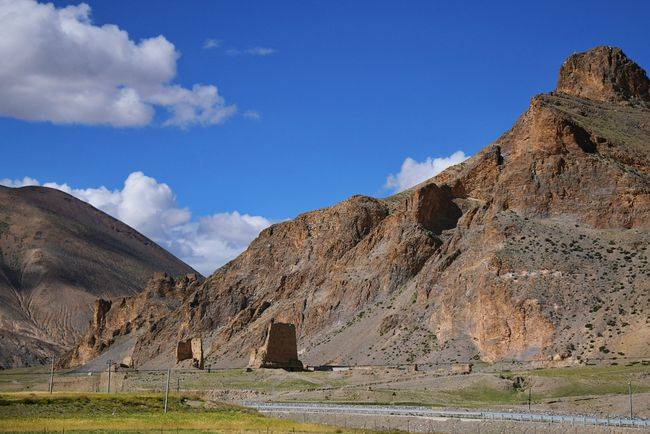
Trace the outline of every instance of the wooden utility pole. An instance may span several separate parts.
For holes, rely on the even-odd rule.
[[[629,407],[630,419],[634,418],[633,417],[633,412],[632,393],[631,380],[629,380],[628,383],[628,387],[629,403]]]
[[[107,362],[108,366],[108,375],[107,390],[107,394],[110,394],[111,392],[111,374],[113,362],[114,361],[110,360]]]
[[[53,392],[53,385],[54,367],[54,358],[52,358],[51,365],[51,367],[49,379],[49,393],[52,394]]]
[[[167,371],[167,375],[165,391],[164,408],[164,413],[167,413],[168,405],[168,397],[170,381],[170,377],[171,369],[168,369]]]

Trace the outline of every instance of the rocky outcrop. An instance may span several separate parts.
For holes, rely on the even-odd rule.
[[[412,194],[405,197],[404,202],[404,208],[409,219],[417,223],[423,228],[439,235],[444,230],[454,228],[458,220],[461,216],[462,212],[458,205],[453,201],[454,197],[449,186],[438,186],[432,182],[414,190]]]
[[[644,73],[617,50],[598,48],[571,58],[563,68],[558,91],[534,97],[530,106],[509,131],[472,158],[411,189],[385,199],[356,196],[330,208],[310,212],[264,230],[245,252],[194,288],[178,308],[157,319],[155,328],[141,328],[133,357],[146,365],[169,364],[176,341],[200,334],[204,339],[207,364],[224,367],[245,366],[251,350],[265,345],[270,320],[295,324],[298,353],[306,364],[379,364],[517,360],[548,361],[560,353],[567,363],[615,354],[619,357],[649,356],[647,346],[635,345],[647,332],[649,278],[647,249],[650,239],[650,110],[644,107]]]
[[[487,362],[493,362],[505,359],[525,360],[551,346],[555,327],[551,321],[542,313],[538,299],[527,299],[516,301],[506,295],[508,291],[501,287],[491,287],[484,289],[480,289],[476,300],[470,307],[470,315],[473,320],[469,330],[482,359]]]
[[[147,347],[146,341],[159,330],[160,325],[170,313],[179,308],[188,298],[202,281],[195,272],[175,279],[165,273],[156,273],[146,286],[142,293],[132,297],[124,297],[110,301],[100,299],[96,301],[92,322],[77,347],[63,356],[58,365],[63,367],[84,365],[113,347],[116,342],[127,344],[119,346],[119,354],[112,354],[111,360],[122,360],[129,357],[129,367],[139,366],[149,358],[151,353],[143,356],[143,347]],[[196,360],[196,367],[203,367],[203,351],[200,339],[183,339],[179,338],[174,340],[187,342],[189,358]],[[155,354],[156,348],[148,348]],[[138,351],[134,354],[136,347]]]
[[[113,304],[109,300],[97,299],[93,311],[93,318],[92,322],[91,327],[96,330],[102,330],[105,326],[106,316]]]
[[[601,46],[584,53],[576,53],[569,57],[561,67],[557,90],[556,91],[592,100],[622,103],[650,103],[650,82],[644,70],[626,56],[620,48],[605,46]]]

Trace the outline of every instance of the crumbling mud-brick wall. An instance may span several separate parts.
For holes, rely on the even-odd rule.
[[[192,358],[194,368],[195,367],[203,370],[204,365],[202,344],[202,340],[199,338],[193,338],[183,341],[179,341],[177,345],[176,356],[176,362],[178,363]]]
[[[463,375],[466,374],[470,374],[472,371],[472,364],[468,363],[454,363],[451,367],[451,373],[454,374],[459,374]]]
[[[191,349],[192,353],[192,358],[194,362],[194,366],[197,368],[202,369],[204,368],[204,360],[202,344],[202,340],[199,338],[193,338],[190,342]]]
[[[264,344],[258,349],[254,349],[251,354],[249,366],[255,368],[271,368],[294,369],[302,369],[302,363],[298,358],[297,350],[296,331],[294,324],[271,322],[268,327]]]

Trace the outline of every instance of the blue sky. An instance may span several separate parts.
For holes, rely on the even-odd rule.
[[[151,103],[156,116],[138,126],[96,125],[96,121],[67,124],[16,119],[18,111],[5,110],[0,120],[0,179],[17,180],[26,176],[76,189],[106,187],[108,191],[121,190],[128,175],[139,172],[169,186],[175,209],[187,209],[193,223],[202,217],[235,211],[276,221],[341,201],[352,194],[387,195],[393,190],[385,187],[389,174],[397,174],[408,156],[416,163],[461,151],[471,156],[510,127],[535,94],[553,90],[560,64],[569,54],[603,44],[618,46],[645,68],[649,67],[650,1],[607,1],[483,2],[381,1],[365,2],[331,1],[109,1],[88,1],[92,27],[113,24],[126,32],[133,44],[161,35],[180,55],[166,89],[174,83],[191,90],[195,84],[216,86],[224,101],[218,108],[237,106],[235,112],[214,123],[165,126],[170,117],[159,102]],[[56,9],[80,3],[57,0]],[[11,75],[0,66],[0,81]],[[214,40],[215,47],[205,49],[206,40]],[[0,13],[9,3],[0,0]]]

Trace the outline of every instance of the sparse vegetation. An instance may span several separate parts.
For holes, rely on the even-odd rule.
[[[166,430],[222,432],[227,431],[241,432],[247,430],[285,432],[297,431],[304,432],[336,432],[338,428],[270,418],[243,407],[206,401],[197,395],[170,395],[168,414],[163,413],[163,397],[159,394],[126,394],[112,395],[58,394],[50,395],[29,393],[31,394],[0,394],[0,431],[68,431],[109,430],[113,431]]]

